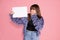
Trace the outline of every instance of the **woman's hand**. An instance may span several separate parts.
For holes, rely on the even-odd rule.
[[[11,10],[10,14],[14,14],[13,10],[12,12]]]
[[[14,15],[14,12],[12,11],[9,13]],[[19,17],[17,18],[21,18],[23,17]]]

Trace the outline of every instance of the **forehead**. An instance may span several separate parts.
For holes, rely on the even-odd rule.
[[[36,8],[35,7],[31,7],[30,10],[36,10]]]

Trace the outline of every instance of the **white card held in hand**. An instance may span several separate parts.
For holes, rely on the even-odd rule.
[[[14,11],[13,18],[20,17],[27,17],[28,16],[27,13],[27,7],[13,7],[12,9],[13,13]]]

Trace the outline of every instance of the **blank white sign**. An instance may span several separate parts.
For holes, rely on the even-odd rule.
[[[27,17],[28,16],[27,13],[27,7],[13,7],[12,9],[13,13],[14,11],[13,18],[20,17]]]

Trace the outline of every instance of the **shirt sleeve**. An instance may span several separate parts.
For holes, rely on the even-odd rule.
[[[21,19],[24,25],[27,25],[28,21],[27,17],[22,17]]]
[[[20,24],[24,24],[22,20],[20,19],[22,18],[15,18],[11,17],[13,16],[13,14],[9,14],[11,20],[15,23],[19,25]]]
[[[33,23],[36,27],[34,28],[38,30],[36,31],[42,30],[44,23],[43,17],[40,18],[40,19],[36,16],[38,15],[32,15],[31,17],[33,21]]]

